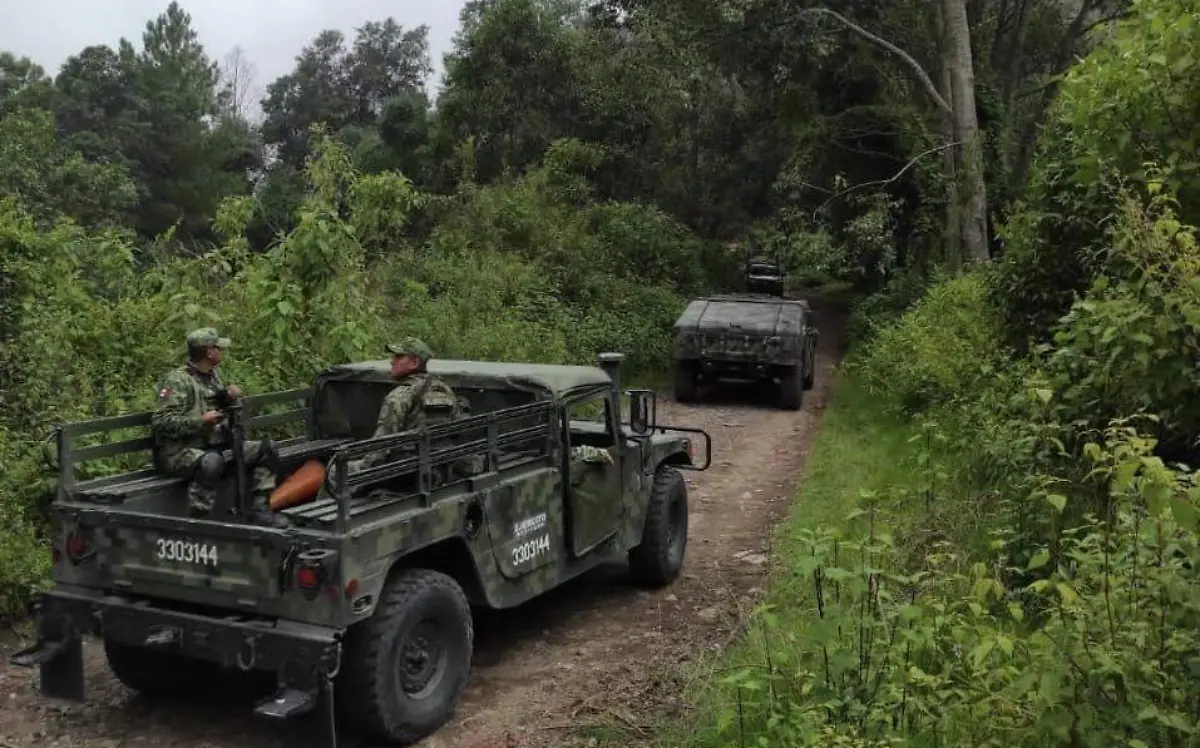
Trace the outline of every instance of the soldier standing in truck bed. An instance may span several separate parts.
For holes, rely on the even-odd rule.
[[[232,449],[232,436],[224,409],[242,394],[238,386],[224,384],[219,371],[224,351],[231,342],[212,328],[200,328],[187,335],[188,363],[165,374],[159,381],[157,406],[152,417],[155,464],[165,474],[188,478],[188,505],[192,516],[203,517],[210,515],[215,500],[217,487],[224,476],[230,460],[226,452]],[[271,465],[277,457],[273,444],[268,440],[245,440],[244,445],[245,464],[253,468],[251,518],[260,523],[275,526],[285,524],[285,518],[269,509],[269,494],[276,484]]]

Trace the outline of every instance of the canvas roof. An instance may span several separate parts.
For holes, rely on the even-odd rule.
[[[429,361],[427,368],[430,373],[444,380],[452,386],[509,387],[526,390],[533,389],[550,393],[556,398],[576,390],[610,385],[611,381],[606,373],[597,367],[506,362],[471,361],[435,358]],[[370,381],[391,381],[391,360],[387,359],[343,364],[330,367],[318,377],[323,380],[350,379]]]

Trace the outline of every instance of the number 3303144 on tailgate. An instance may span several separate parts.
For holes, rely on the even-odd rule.
[[[158,538],[156,542],[157,550],[156,557],[161,560],[200,564],[214,567],[218,565],[218,551],[216,545],[199,542]]]

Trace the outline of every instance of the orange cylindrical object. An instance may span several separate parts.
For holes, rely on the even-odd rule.
[[[326,470],[322,463],[315,459],[310,459],[297,470],[272,492],[269,501],[270,509],[274,511],[303,503],[313,498],[318,494],[326,476]]]

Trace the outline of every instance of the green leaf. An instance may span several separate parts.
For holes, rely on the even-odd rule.
[[[1200,511],[1188,496],[1174,496],[1171,501],[1171,506],[1173,515],[1178,523],[1182,526],[1190,530],[1196,530],[1200,524]]]
[[[1046,496],[1046,500],[1060,513],[1062,513],[1067,502],[1067,498],[1065,496],[1057,494],[1050,494]]]
[[[1041,568],[1047,564],[1050,558],[1050,552],[1046,549],[1039,549],[1030,560],[1027,566],[1027,570],[1033,570]]]

